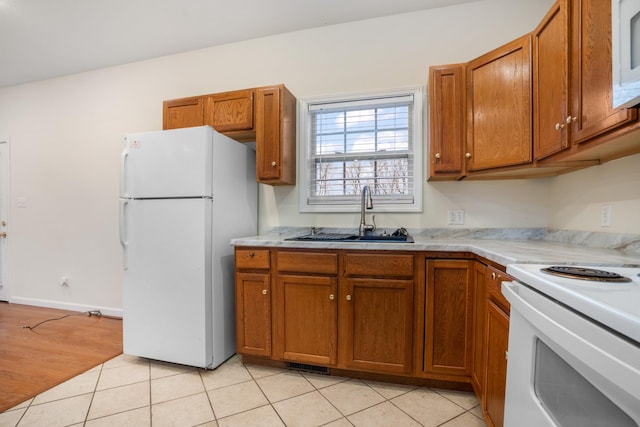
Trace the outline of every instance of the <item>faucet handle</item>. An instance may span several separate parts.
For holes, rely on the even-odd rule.
[[[371,230],[372,232],[376,230],[375,215],[376,214],[372,215],[373,228]]]

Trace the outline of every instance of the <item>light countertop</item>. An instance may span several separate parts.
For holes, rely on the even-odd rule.
[[[457,233],[462,237],[451,237],[451,233],[411,233],[415,243],[328,242],[289,241],[284,239],[305,234],[306,231],[285,229],[269,234],[231,240],[231,245],[236,246],[267,247],[310,249],[390,250],[395,251],[424,251],[469,252],[504,266],[514,263],[559,264],[572,264],[600,266],[640,267],[640,254],[614,249],[591,247],[586,244],[583,238],[573,240],[579,243],[572,243],[544,240],[539,232],[517,230],[490,234],[479,234],[480,238],[474,238],[474,233]]]

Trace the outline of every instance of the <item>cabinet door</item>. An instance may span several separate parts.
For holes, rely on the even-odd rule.
[[[209,95],[206,98],[204,120],[205,124],[210,125],[219,132],[224,133],[232,131],[253,131],[253,99],[254,91],[250,89]]]
[[[473,304],[474,313],[473,316],[474,325],[473,332],[473,344],[472,383],[475,392],[482,404],[484,388],[484,353],[485,331],[486,301],[486,285],[485,281],[486,275],[486,265],[475,261],[474,266],[474,272],[473,283],[475,287],[475,292]]]
[[[464,114],[465,110],[464,103],[465,84],[464,79],[464,64],[456,64],[430,67],[429,71],[430,133],[429,172],[430,180],[447,179],[460,179],[464,174]]]
[[[320,276],[280,275],[278,278],[276,300],[277,314],[277,332],[276,343],[280,357],[285,360],[312,364],[327,365],[335,365],[337,357],[337,283],[336,277]]]
[[[271,356],[271,300],[270,277],[268,273],[253,273],[237,272],[235,284],[236,312],[236,328],[237,350],[239,354],[262,356]]]
[[[199,96],[166,101],[163,102],[163,130],[188,127],[200,126],[204,125],[204,98]]]
[[[506,166],[526,164],[532,161],[532,126],[530,66],[531,60],[531,37],[527,35],[482,56],[468,63],[466,75],[467,87],[467,138],[466,143],[467,171],[477,171]]]
[[[464,376],[468,377],[471,373],[472,353],[471,353],[473,325],[472,317],[473,311],[473,291],[472,282],[473,262],[466,260],[428,260],[426,270],[425,340],[424,371],[428,373],[437,374]]]
[[[572,33],[571,40],[572,68],[572,96],[573,102],[572,113],[575,120],[572,125],[572,143],[582,143],[596,136],[623,126],[637,120],[637,109],[612,109],[612,64],[611,35],[611,1],[595,0],[572,0]]]
[[[256,113],[255,117],[256,131],[256,174],[258,182],[274,185],[295,184],[295,128],[296,100],[283,85],[278,86],[260,88],[256,89]]]
[[[485,417],[490,426],[502,427],[504,418],[504,407],[506,384],[507,354],[508,344],[509,318],[507,314],[490,300],[487,302],[486,325],[486,372],[484,409]]]
[[[569,138],[568,133],[571,122],[569,84],[569,42],[568,37],[569,17],[567,0],[558,0],[552,7],[533,33],[533,79],[534,155],[536,159],[540,159],[567,148]]]
[[[358,278],[348,278],[341,285],[340,296],[340,367],[385,373],[410,373],[412,369],[413,303],[413,280]]]

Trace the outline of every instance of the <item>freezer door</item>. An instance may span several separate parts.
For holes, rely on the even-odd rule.
[[[124,138],[124,147],[121,157],[120,198],[158,198],[212,196],[213,129],[208,126],[130,134]]]
[[[212,364],[212,295],[211,226],[212,201],[208,199],[157,199],[153,200],[126,200],[121,204],[122,210],[121,239],[125,247],[126,267],[123,279],[123,353],[164,361],[207,368]]]

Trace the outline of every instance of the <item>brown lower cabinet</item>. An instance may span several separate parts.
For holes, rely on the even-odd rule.
[[[413,279],[383,279],[362,277],[345,279],[340,298],[340,366],[346,369],[395,374],[410,374],[412,369],[413,329]]]
[[[314,368],[318,367],[345,375],[470,390],[472,385],[482,405],[483,413],[489,425],[501,427],[503,418],[508,332],[508,304],[500,292],[500,283],[510,278],[501,270],[468,253],[348,250],[332,249],[257,248],[237,247],[235,252],[236,270],[236,309],[237,353],[253,362]]]
[[[278,335],[275,342],[277,353],[284,360],[315,365],[335,365],[337,360],[337,330],[338,314],[336,297],[337,291],[337,281],[335,277],[327,276],[311,276],[284,274],[277,277],[275,296],[277,309],[276,318]]]
[[[265,249],[236,249],[235,254],[236,271],[235,276],[235,290],[236,312],[250,315],[236,315],[236,339],[237,353],[242,354],[267,357],[271,356],[272,323],[271,312],[270,259],[270,251]]]
[[[509,316],[490,299],[487,303],[486,318],[486,341],[485,364],[486,368],[484,389],[485,389],[483,404],[483,413],[487,422],[491,426],[502,426],[504,418],[504,406],[506,383],[507,353],[508,344]]]
[[[481,314],[484,318],[484,331],[482,339],[483,344],[480,350],[482,352],[483,380],[481,387],[482,392],[479,394],[484,416],[489,426],[502,427],[504,418],[504,407],[506,384],[507,359],[509,324],[509,315],[510,305],[501,292],[501,285],[503,281],[510,281],[514,279],[502,271],[492,266],[487,266],[484,282],[486,286],[486,295],[484,299],[485,309]]]
[[[424,336],[424,372],[450,380],[462,379],[468,383],[471,372],[472,358],[471,338],[473,331],[473,289],[472,284],[473,260],[427,260],[426,265],[425,331]]]

